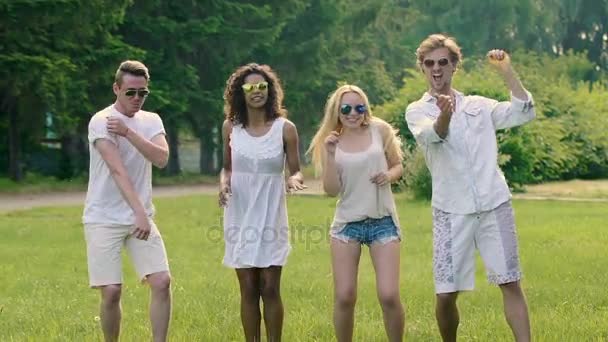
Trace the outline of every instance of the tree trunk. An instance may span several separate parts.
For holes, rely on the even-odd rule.
[[[9,176],[12,180],[17,181],[21,181],[23,178],[23,173],[22,169],[20,135],[18,124],[17,115],[16,110],[9,110],[9,125],[8,129],[9,133]]]
[[[199,132],[200,154],[199,163],[200,173],[209,175],[216,174],[216,169],[214,163],[214,153],[215,147],[213,141],[213,135],[211,129],[204,129]]]
[[[67,133],[61,137],[61,155],[59,175],[58,175],[60,179],[70,179],[80,174],[86,169],[86,160],[87,154],[83,152],[85,148],[82,140],[78,134]]]
[[[172,176],[179,175],[181,172],[181,168],[179,154],[179,131],[176,125],[173,121],[169,121],[167,125],[167,130],[169,149],[169,159],[166,171],[166,174]]]

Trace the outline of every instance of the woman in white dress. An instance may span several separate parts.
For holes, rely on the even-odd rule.
[[[282,267],[286,262],[290,250],[285,193],[304,189],[303,179],[300,169],[297,131],[295,125],[285,118],[288,112],[283,108],[283,91],[278,77],[269,66],[252,63],[238,68],[228,79],[224,94],[224,111],[226,118],[223,125],[223,168],[220,174],[219,204],[224,208],[224,234],[225,246],[224,265],[235,269],[240,284],[241,302],[241,318],[246,341],[260,341],[260,325],[261,321],[260,298],[263,302],[263,314],[268,341],[280,341],[283,321],[283,307],[280,295],[280,280]],[[289,171],[289,176],[285,185],[284,167],[286,159]]]
[[[326,104],[324,118],[311,144],[312,158],[315,165],[322,173],[324,191],[331,196],[340,196],[330,230],[332,265],[334,284],[334,323],[337,340],[343,342],[353,340],[354,312],[356,299],[358,267],[362,245],[368,245],[376,275],[377,294],[382,308],[386,333],[389,341],[401,341],[404,333],[404,312],[399,293],[400,250],[401,232],[390,184],[400,179],[403,171],[401,143],[394,129],[386,122],[372,115],[367,96],[360,88],[352,85],[344,85],[331,94]]]

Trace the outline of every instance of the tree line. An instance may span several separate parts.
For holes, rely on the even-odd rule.
[[[608,63],[608,0],[509,0],[498,2],[427,0],[272,0],[268,1],[174,0],[0,0],[0,156],[0,173],[20,181],[27,172],[48,173],[64,179],[87,173],[88,159],[86,133],[89,116],[113,101],[111,86],[115,69],[123,59],[140,59],[151,69],[151,94],[145,107],[162,115],[172,151],[167,175],[180,173],[178,148],[181,135],[193,135],[200,141],[200,173],[217,173],[215,160],[221,158],[219,133],[222,121],[223,91],[226,79],[237,66],[250,62],[269,64],[277,71],[284,85],[289,118],[298,126],[304,148],[318,125],[326,97],[341,82],[357,84],[367,92],[378,113],[394,121],[407,141],[409,133],[401,121],[407,101],[415,99],[425,88],[415,64],[415,48],[429,33],[446,32],[458,39],[467,60],[458,78],[462,90],[505,98],[506,89],[477,63],[489,48],[502,48],[516,53],[515,61],[541,108],[542,117],[539,123],[501,138],[501,156],[508,178],[518,183],[573,177],[606,177],[607,162],[601,113],[606,113],[606,90]]]

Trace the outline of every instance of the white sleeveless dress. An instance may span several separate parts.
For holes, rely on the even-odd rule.
[[[223,262],[225,266],[233,268],[263,268],[271,266],[283,266],[291,249],[289,242],[287,209],[286,208],[284,168],[285,160],[283,137],[284,118],[276,118],[266,135],[254,138],[240,125],[233,126],[230,140],[232,168],[231,185],[232,194],[224,211],[224,229],[225,251]]]

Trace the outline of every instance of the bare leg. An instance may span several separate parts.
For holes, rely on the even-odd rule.
[[[499,285],[503,295],[504,309],[506,319],[513,332],[516,341],[521,342],[527,342],[531,340],[531,332],[526,301],[519,281]]]
[[[331,243],[332,264],[334,283],[334,325],[338,342],[349,342],[353,340],[354,318],[354,311],[357,294],[357,282],[358,268],[362,246],[358,243],[346,243],[332,238]]]
[[[278,266],[271,266],[271,267],[260,269],[261,281],[261,295],[263,303],[264,320],[265,324],[268,342],[281,342],[284,314],[284,310],[280,293],[280,284],[282,267]]]
[[[171,291],[170,287],[171,279],[169,273],[165,271],[152,274],[146,277],[151,289],[150,318],[152,326],[153,338],[154,342],[165,342],[167,339],[168,332],[171,315]]]
[[[241,319],[245,336],[245,340],[248,342],[261,342],[260,335],[261,335],[260,328],[261,317],[260,308],[260,270],[257,268],[248,268],[246,269],[236,269],[237,276],[239,280],[241,296]]]
[[[400,244],[396,241],[385,244],[372,244],[370,248],[370,252],[372,260],[376,273],[376,281],[377,293],[383,312],[385,328],[389,342],[402,341],[404,333],[405,315],[403,306],[400,300],[399,286],[400,274]]]
[[[442,293],[436,295],[436,317],[441,335],[444,342],[456,342],[457,332],[459,322],[459,314],[456,302],[458,294],[458,292],[454,292],[450,293]]]
[[[121,299],[121,284],[114,284],[101,287],[101,295],[100,314],[102,330],[104,335],[105,342],[113,342],[118,341],[120,332],[121,312],[120,297]]]

